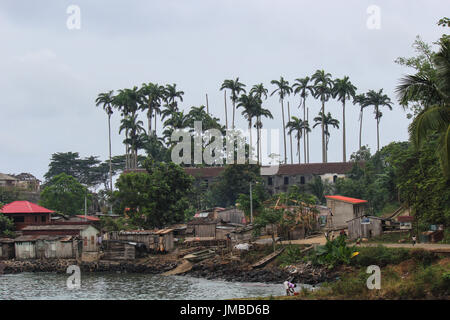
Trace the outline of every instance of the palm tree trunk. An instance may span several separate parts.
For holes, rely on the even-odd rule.
[[[111,126],[110,122],[111,116],[109,113],[108,117],[108,121],[109,137],[109,175],[110,185],[110,189],[111,193],[113,191],[112,178],[112,160],[111,143]]]
[[[305,127],[304,129],[303,139],[304,141],[304,163],[308,162],[307,161],[307,151],[306,147],[307,131]],[[306,110],[305,103],[306,97],[304,97],[303,100],[303,110],[304,116],[303,120],[306,121]]]
[[[155,119],[154,120],[154,131],[156,137],[157,133],[156,135],[157,125],[157,111],[156,109],[154,110],[155,116],[154,114]]]
[[[327,162],[326,156],[325,141],[325,132],[324,127],[325,109],[325,103],[323,99],[322,100],[322,124],[321,122],[322,130],[322,162],[325,163]]]
[[[376,113],[377,129],[377,151],[379,151],[379,123],[378,110],[378,106],[376,106]]]
[[[345,117],[345,100],[344,98],[343,105],[343,162],[346,162],[346,134]]]
[[[298,135],[297,140],[298,140],[298,144],[297,149],[298,147],[298,162],[300,165],[301,161],[301,156],[300,158],[301,152],[300,142],[301,138],[300,135]]]
[[[284,108],[283,103],[283,99],[281,99],[282,117],[283,129],[284,147],[284,164],[287,164],[287,156],[286,139],[285,125]]]
[[[360,124],[359,141],[359,150],[361,150],[362,144],[362,130],[363,114],[363,108],[361,108],[360,115]]]
[[[290,138],[290,150],[291,160],[291,164],[293,164],[293,151],[292,138],[292,134],[289,134]],[[290,107],[289,100],[287,104],[288,108],[288,118],[289,122],[291,120],[290,111]]]
[[[227,111],[227,107],[226,94],[226,90],[224,90],[224,98],[225,112],[226,128],[228,131],[228,124]]]
[[[236,109],[235,105],[235,101],[233,99],[233,112],[232,123],[232,127],[233,131],[235,127],[235,109]]]
[[[307,132],[307,163],[310,163],[310,151],[309,136],[309,132]],[[307,108],[307,120],[309,124],[309,108]]]
[[[250,117],[249,122],[249,135],[250,139],[249,148],[249,160],[252,159],[253,159],[252,136],[252,120]]]
[[[150,107],[150,105],[147,113],[148,123],[148,134],[149,138],[152,133],[152,126],[151,121],[152,111]]]

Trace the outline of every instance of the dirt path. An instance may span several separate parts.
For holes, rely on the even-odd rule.
[[[410,243],[365,243],[365,242],[360,245],[365,247],[382,245],[389,248],[410,248],[408,249],[416,248],[420,248],[431,251],[440,252],[450,253],[450,244],[444,244],[422,243],[418,243],[414,246]],[[315,244],[324,245],[326,242],[325,236],[318,236],[311,238],[307,239],[284,241],[281,242],[284,244]]]

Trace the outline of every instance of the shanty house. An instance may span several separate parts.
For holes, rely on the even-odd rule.
[[[50,259],[54,258],[61,259],[67,258],[74,259],[78,258],[81,253],[79,244],[80,240],[76,237],[72,236],[32,235],[24,235],[14,239],[15,245],[15,253],[16,259]]]
[[[48,225],[40,225],[28,226],[22,229],[23,236],[28,235],[33,236],[37,235],[56,236],[78,236],[82,239],[83,243],[82,248],[83,252],[94,252],[98,251],[97,235],[99,234],[99,230],[93,226],[88,224],[66,225],[68,224],[50,224]]]
[[[206,218],[197,218],[187,223],[189,231],[190,228],[192,231],[193,236],[199,238],[216,238],[216,227],[218,222],[217,220],[213,220]]]
[[[28,201],[15,201],[3,206],[0,210],[0,212],[6,216],[12,219],[15,225],[16,230],[20,230],[27,226],[32,225],[44,225],[50,223],[51,215],[54,211],[50,210]]]
[[[352,219],[348,221],[348,235],[349,239],[366,238],[370,238],[382,235],[383,231],[383,219],[379,217],[371,216],[361,216]]]
[[[327,207],[331,209],[332,228],[342,228],[347,226],[347,221],[351,220],[355,218],[363,216],[365,213],[367,202],[366,200],[359,199],[353,198],[337,195],[326,195]]]
[[[9,175],[8,175],[1,173],[0,174],[0,187],[15,187],[18,181],[18,179]]]
[[[225,209],[218,212],[218,217],[222,222],[236,224],[244,225],[246,221],[244,212],[243,211],[236,208],[228,208],[230,209]]]
[[[172,251],[174,248],[174,244],[173,229],[169,229],[165,229],[155,230],[136,230],[116,232],[111,232],[110,235],[111,240],[116,240],[125,241],[143,244],[146,247],[147,251],[166,252]]]

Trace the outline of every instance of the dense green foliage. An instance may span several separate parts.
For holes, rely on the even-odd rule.
[[[171,162],[165,163],[148,160],[145,164],[147,172],[139,173],[133,172],[121,175],[116,184],[118,190],[114,192],[113,198],[116,203],[116,211],[120,214],[124,214],[131,219],[130,223],[139,227],[147,228],[162,227],[175,223],[185,222],[185,218],[192,210],[189,205],[188,195],[192,187],[192,177],[186,174],[181,167]]]
[[[12,220],[1,213],[0,214],[0,236],[11,236],[13,233],[14,228],[14,224]],[[0,210],[2,206],[0,202]]]
[[[84,212],[85,200],[86,196],[88,207],[91,201],[91,196],[88,192],[87,188],[78,182],[75,178],[64,173],[61,173],[51,178],[41,193],[41,197],[39,204],[49,209],[68,215],[82,214]]]
[[[314,251],[304,259],[310,261],[314,264],[322,265],[326,266],[331,269],[340,264],[350,264],[351,260],[356,252],[356,246],[349,247],[346,243],[346,236],[340,234],[337,238],[333,239],[327,239],[326,244],[322,246],[318,246]]]

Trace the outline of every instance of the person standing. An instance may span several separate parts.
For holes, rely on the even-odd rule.
[[[412,245],[414,246],[416,243],[416,237],[414,234],[412,237]]]

